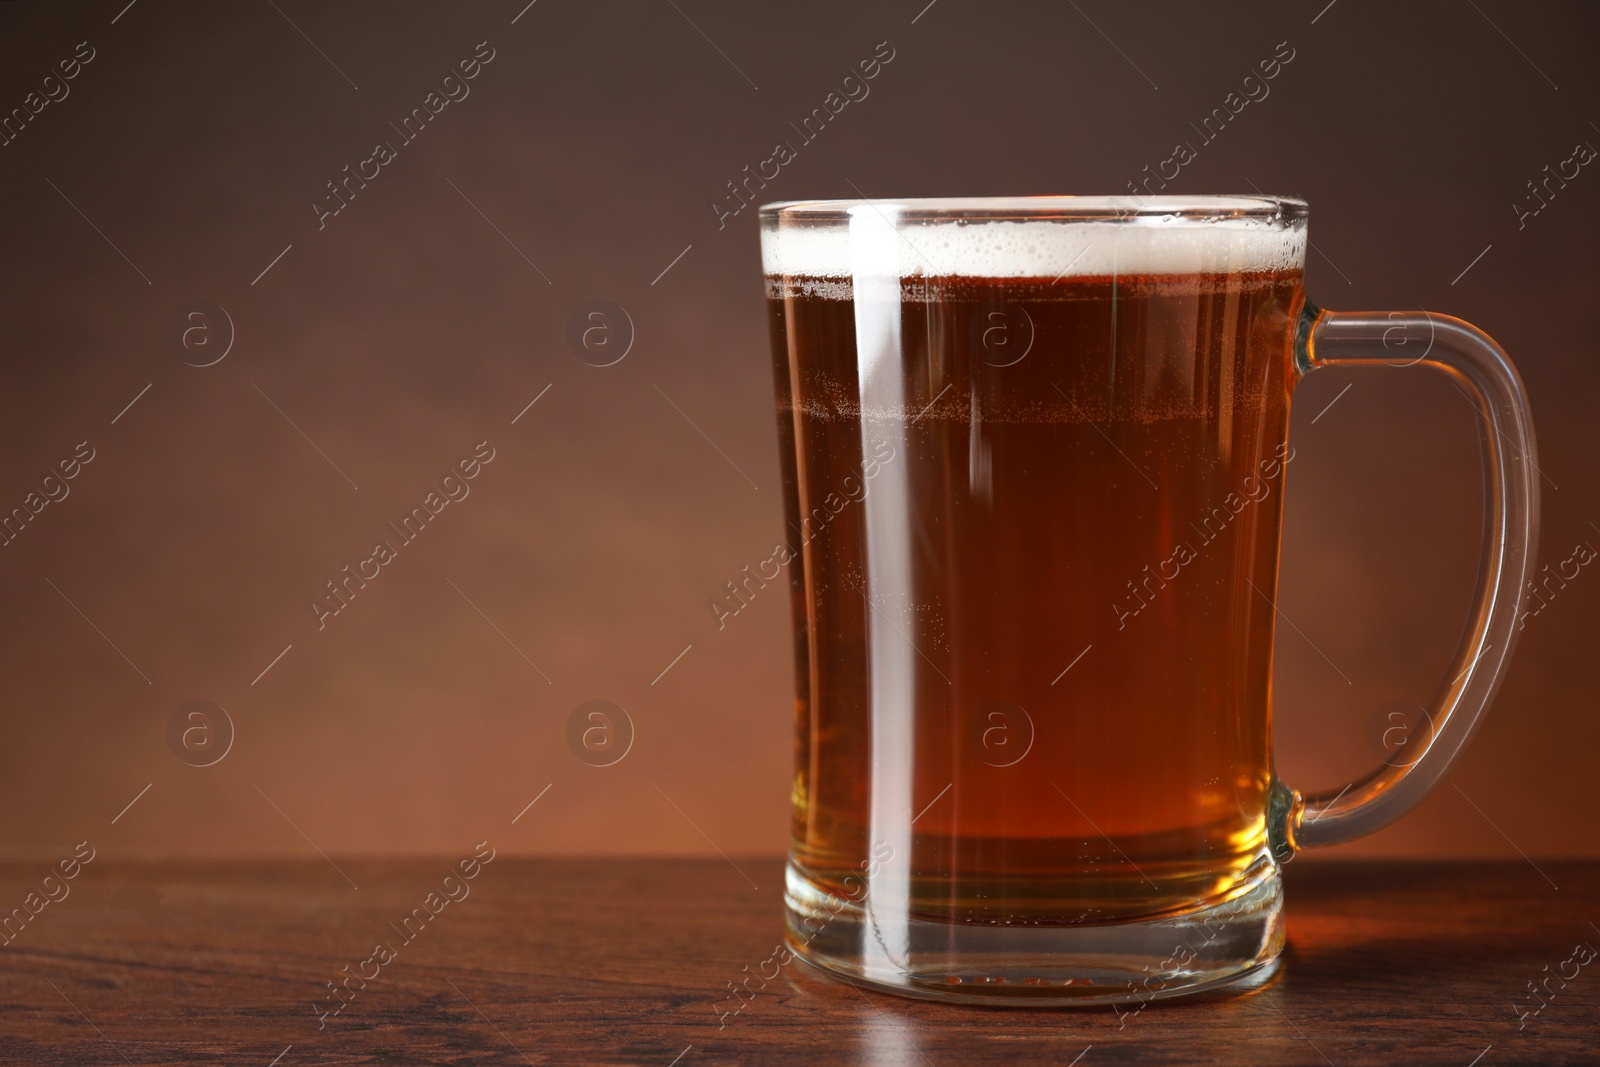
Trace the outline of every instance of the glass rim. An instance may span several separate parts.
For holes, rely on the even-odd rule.
[[[800,200],[766,203],[758,209],[762,221],[785,219],[800,222],[847,221],[852,211],[867,208],[878,210],[893,209],[900,221],[969,220],[993,221],[1026,220],[1069,222],[1076,221],[1110,222],[1139,219],[1164,218],[1266,220],[1289,223],[1307,218],[1310,206],[1303,197],[1254,194],[1242,195],[1120,195],[1098,196],[1057,195],[1006,197],[967,197]]]

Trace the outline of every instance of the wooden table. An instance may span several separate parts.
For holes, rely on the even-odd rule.
[[[496,1064],[918,1063],[940,1067],[989,1062],[1322,1065],[1377,1063],[1402,1066],[1600,1063],[1600,960],[1582,969],[1520,1027],[1516,1010],[1535,1007],[1528,984],[1566,970],[1576,944],[1600,942],[1600,864],[1387,864],[1301,860],[1287,868],[1290,947],[1277,978],[1253,995],[1158,1003],[1123,1019],[1110,1009],[1043,1010],[955,1007],[866,993],[792,963],[736,1015],[717,1017],[734,1006],[727,985],[769,958],[780,937],[779,861],[739,861],[759,890],[722,860],[526,860],[500,856],[449,891],[466,897],[440,905],[450,862],[339,860],[284,863],[132,863],[96,858],[0,950],[0,1063],[33,1064]],[[0,907],[10,909],[40,887],[46,864],[0,865]],[[376,975],[334,1016],[328,983],[355,972]],[[439,914],[397,929],[433,891]],[[372,953],[380,940],[401,948],[386,963]]]

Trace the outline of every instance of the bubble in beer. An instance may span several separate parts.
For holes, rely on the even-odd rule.
[[[579,705],[569,717],[566,730],[568,747],[578,759],[591,766],[606,767],[620,762],[630,751],[634,738],[634,726],[628,713],[616,703],[596,698]]]

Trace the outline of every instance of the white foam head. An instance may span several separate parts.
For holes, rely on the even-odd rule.
[[[1272,198],[1153,198],[1129,213],[1127,202],[1110,199],[1048,198],[1049,204],[1034,200],[842,202],[836,204],[773,205],[763,209],[762,243],[763,267],[768,276],[842,280],[865,275],[911,277],[1046,278],[1154,274],[1273,272],[1303,268],[1306,244],[1304,204]],[[1055,201],[1070,201],[1071,212],[1049,210]],[[960,206],[979,205],[981,213],[964,217]],[[1263,207],[1286,204],[1299,207],[1288,213]],[[1197,202],[1207,206],[1205,214],[1183,210]]]

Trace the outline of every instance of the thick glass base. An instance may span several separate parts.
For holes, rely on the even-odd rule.
[[[1248,988],[1267,979],[1284,944],[1281,878],[1270,864],[1233,899],[1175,916],[1105,925],[1015,926],[938,923],[906,917],[904,910],[885,906],[868,894],[855,902],[818,889],[790,863],[786,881],[787,942],[798,957],[817,967],[880,990],[912,997],[1017,1006],[1126,1005],[1194,993],[1236,983]]]

